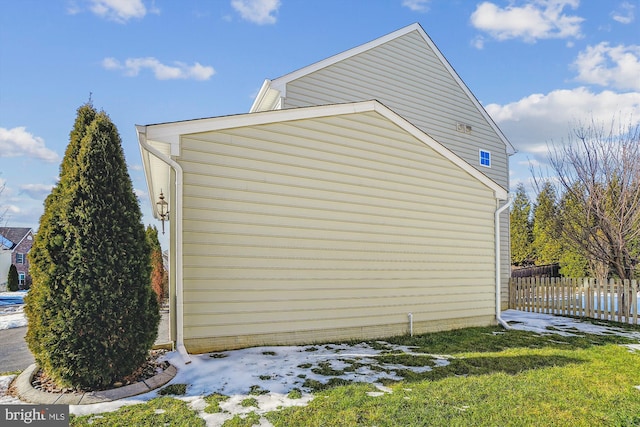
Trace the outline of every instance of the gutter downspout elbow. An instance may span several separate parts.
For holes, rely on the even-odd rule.
[[[187,364],[191,363],[191,359],[184,345],[184,329],[183,290],[183,272],[182,249],[182,215],[183,171],[180,165],[172,159],[162,153],[147,142],[146,135],[146,127],[140,126],[136,126],[136,130],[140,146],[150,154],[165,163],[175,171],[176,175],[176,212],[172,215],[175,221],[176,275],[176,348],[182,357],[184,363]]]
[[[501,318],[501,264],[500,259],[501,255],[500,234],[500,216],[502,212],[510,207],[514,200],[514,196],[510,193],[507,203],[496,209],[494,216],[495,238],[495,294],[496,312],[495,314],[497,322],[506,329],[511,329],[507,322]]]

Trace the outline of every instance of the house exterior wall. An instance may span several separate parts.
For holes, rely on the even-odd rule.
[[[19,276],[23,274],[25,278],[25,282],[21,283],[21,287],[25,286],[30,285],[31,279],[29,272],[29,268],[30,264],[28,254],[30,251],[33,244],[33,235],[30,231],[19,244],[13,249],[11,257],[11,261],[16,267]],[[21,254],[22,262],[18,259],[19,254]]]
[[[188,351],[194,353],[266,344],[289,344],[340,339],[381,337],[409,332],[408,313],[412,313],[415,333],[458,327],[492,324],[495,320],[494,269],[494,214],[496,203],[492,190],[376,112],[369,112],[237,128],[181,136],[181,153],[176,159],[184,171],[183,223],[184,303],[184,342]]]
[[[8,277],[8,273],[11,265],[11,250],[6,250],[0,249],[0,292],[3,292],[7,290]]]
[[[402,116],[500,185],[505,189],[509,188],[507,147],[474,103],[451,75],[449,71],[416,30],[388,42],[287,83],[281,108],[289,108],[376,99]],[[505,308],[508,301],[508,283],[510,271],[509,224],[508,211],[501,216],[502,284],[502,298]],[[491,152],[491,167],[481,166],[479,160],[480,149]],[[458,124],[471,125],[470,133],[458,131]]]
[[[417,30],[403,36],[287,83],[282,106],[288,108],[376,99],[393,110],[488,176],[504,188],[508,188],[508,158],[505,145],[484,117],[437,56],[428,46]],[[479,165],[479,149],[487,150],[491,153],[492,163],[490,169]],[[471,125],[471,133],[457,131],[459,123]]]

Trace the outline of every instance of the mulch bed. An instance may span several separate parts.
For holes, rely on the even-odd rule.
[[[74,388],[64,388],[59,386],[40,369],[36,373],[33,377],[32,382],[33,388],[43,392],[58,393],[75,393],[82,392],[99,391],[117,388],[148,379],[162,372],[171,365],[166,361],[159,361],[157,360],[167,352],[167,350],[152,350],[143,365],[131,374],[115,382],[110,386],[99,388],[84,388],[80,389]]]

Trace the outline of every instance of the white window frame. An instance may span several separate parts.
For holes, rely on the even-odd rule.
[[[25,284],[26,278],[26,274],[24,272],[20,272],[19,274],[18,272],[19,284],[20,285],[24,286]]]
[[[479,152],[479,161],[480,165],[484,167],[491,168],[491,152],[487,150],[480,149]],[[488,160],[488,164],[482,163],[485,158]],[[484,157],[483,154],[487,154]]]
[[[23,253],[16,253],[16,264],[25,264],[25,254]]]

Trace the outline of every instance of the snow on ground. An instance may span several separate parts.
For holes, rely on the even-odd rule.
[[[191,356],[191,363],[186,365],[176,351],[168,353],[163,357],[179,369],[177,375],[169,384],[188,384],[186,395],[177,397],[185,401],[204,418],[208,426],[218,426],[235,415],[253,412],[261,414],[289,406],[304,406],[313,399],[312,395],[304,392],[304,380],[314,380],[325,382],[332,377],[375,384],[380,391],[369,394],[373,397],[389,391],[378,382],[383,378],[399,378],[394,371],[400,368],[422,370],[433,369],[427,366],[408,367],[386,364],[375,358],[384,351],[397,350],[412,354],[412,348],[379,342],[374,347],[364,343],[353,345],[333,344],[325,345],[260,347]],[[513,328],[541,333],[553,333],[565,335],[582,333],[599,334],[618,334],[640,340],[640,332],[625,331],[620,328],[596,325],[578,320],[543,314],[508,310],[501,315]],[[70,412],[77,415],[96,414],[116,410],[122,406],[145,402],[158,396],[158,390],[118,401],[91,405],[70,405]],[[204,397],[217,392],[231,397],[219,405],[225,412],[214,414],[203,413],[206,405]],[[0,377],[0,403],[17,403],[14,398],[4,396],[7,387],[13,377]],[[436,367],[446,365],[450,356],[430,355]],[[248,398],[256,398],[259,407],[241,407],[241,402]],[[327,376],[312,371],[319,367],[340,371]],[[294,389],[303,390],[302,397],[297,399],[288,398],[287,394]],[[632,350],[640,351],[640,344],[628,346]],[[256,391],[264,390],[265,394],[249,394],[252,389]],[[270,425],[263,417],[261,425]],[[382,372],[380,367],[388,371]]]
[[[23,311],[24,303],[24,296],[26,295],[26,291],[19,291],[17,292],[0,292],[0,330],[1,330],[26,326],[27,322]]]
[[[225,352],[191,355],[191,363],[186,366],[177,352],[168,353],[165,358],[178,368],[178,374],[169,384],[188,384],[186,395],[180,398],[190,403],[191,407],[198,410],[209,426],[218,426],[235,415],[253,412],[261,414],[289,406],[305,406],[313,397],[310,393],[304,393],[303,383],[307,380],[314,380],[325,383],[333,376],[356,382],[366,382],[376,384],[383,394],[387,390],[378,382],[383,378],[402,379],[394,371],[400,368],[420,371],[431,370],[430,366],[410,367],[382,363],[374,359],[384,351],[396,350],[411,353],[411,348],[381,343],[374,348],[364,343],[353,345],[334,344],[324,345],[260,347]],[[82,415],[115,410],[123,405],[143,402],[158,396],[157,390],[149,393],[120,401],[93,405],[71,406],[70,413]],[[207,405],[203,397],[217,392],[231,398],[219,405],[226,413],[210,414],[202,412]],[[328,376],[312,372],[321,365],[326,369],[346,372]],[[446,356],[431,355],[437,367],[448,364]],[[241,402],[248,398],[255,398],[258,402],[258,408],[241,406]],[[295,389],[303,391],[301,398],[289,398],[286,394]],[[250,394],[251,390],[259,392],[263,390],[265,394]],[[381,366],[386,372],[371,367]]]
[[[618,335],[640,340],[640,332],[626,331],[623,329],[612,326],[597,325],[589,322],[565,317],[539,313],[535,313],[513,310],[507,310],[501,313],[501,317],[514,329],[530,331],[541,334],[546,333],[552,333],[565,336],[575,335],[579,333],[583,333],[603,335]]]

